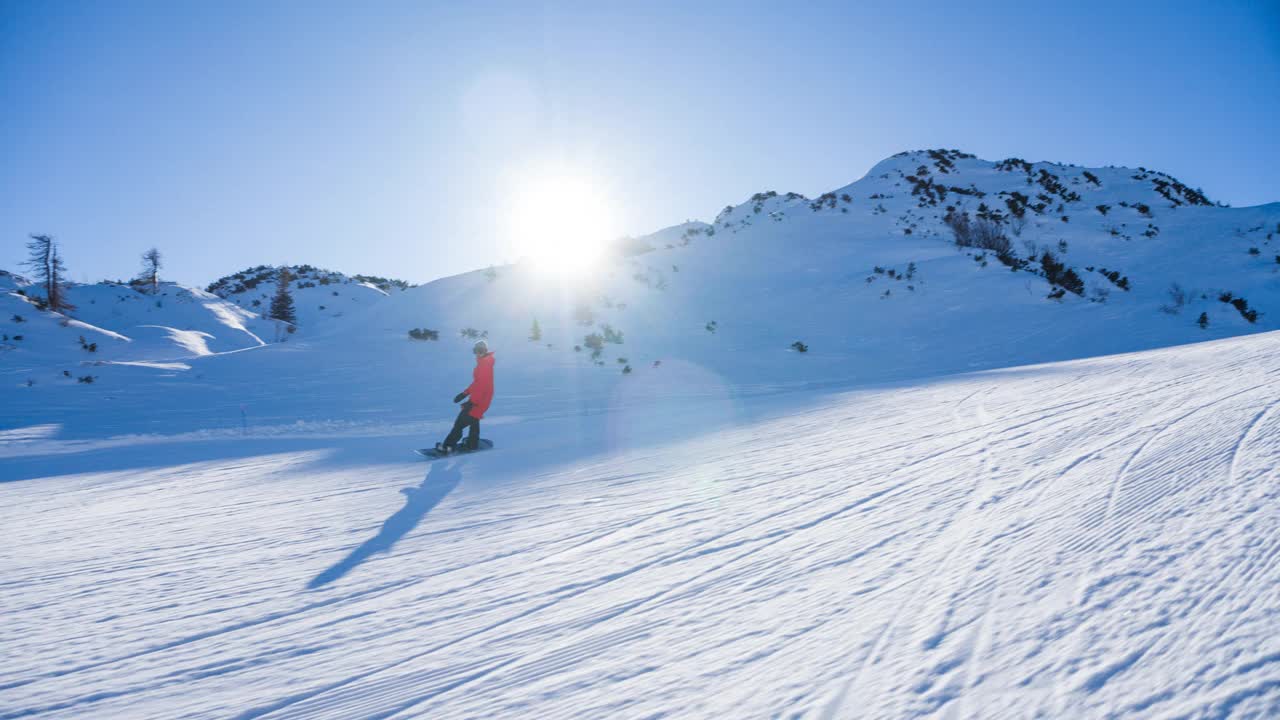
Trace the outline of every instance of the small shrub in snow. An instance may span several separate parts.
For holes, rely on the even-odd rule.
[[[714,320],[708,322],[705,326],[705,330],[709,333],[716,334],[718,327],[718,323]]]
[[[597,353],[603,350],[603,345],[605,341],[604,337],[598,333],[590,333],[584,337],[583,345],[588,348]]]
[[[487,337],[487,331],[483,331],[483,332],[471,327],[467,327],[460,330],[459,333],[462,338],[469,339],[479,339],[483,337]]]
[[[1110,208],[1110,206],[1104,204],[1100,204],[1095,206],[1099,213],[1105,216]]]
[[[1166,304],[1160,306],[1160,310],[1167,314],[1178,314],[1187,301],[1187,295],[1185,290],[1177,283],[1171,283],[1167,291],[1170,301]]]
[[[1016,191],[1011,191],[1005,200],[1005,204],[1013,218],[1023,220],[1025,219],[1025,212],[1029,202],[1028,196]]]
[[[1116,286],[1126,291],[1130,291],[1130,285],[1127,276],[1123,276],[1117,271],[1109,271],[1105,268],[1100,268],[1096,271],[1105,277]]]
[[[1209,323],[1209,319],[1206,312],[1202,312],[1197,320],[1197,325],[1202,329],[1207,329]]]
[[[628,359],[624,357],[620,357],[615,361],[619,364],[623,364],[624,365],[628,363]]]
[[[614,329],[611,325],[606,324],[601,327],[604,341],[613,344],[623,344],[623,333]]]
[[[408,331],[408,335],[412,340],[427,341],[436,341],[439,337],[439,331],[424,328],[414,328]]]
[[[1011,250],[1011,244],[999,222],[989,217],[981,217],[976,220],[970,220],[968,214],[949,211],[943,220],[952,231],[956,245],[962,247],[976,247],[993,251],[998,255],[1008,255]]]
[[[1040,259],[1042,269],[1046,278],[1049,282],[1077,295],[1083,295],[1084,289],[1084,284],[1075,271],[1056,259],[1050,251],[1045,251]]]
[[[89,352],[97,352],[97,344],[87,342],[84,336],[79,336],[78,340],[81,348]]]
[[[1249,323],[1255,323],[1259,314],[1256,309],[1250,309],[1246,300],[1242,297],[1234,297],[1232,293],[1228,292],[1224,292],[1219,295],[1220,301],[1231,305],[1236,308],[1242,317]]]
[[[11,337],[15,341],[21,341],[24,339],[24,335],[18,334]]]
[[[25,318],[18,314],[14,314],[11,319],[15,323],[20,323],[25,322]]]
[[[536,318],[534,318],[531,326],[529,338],[530,342],[538,342],[541,340],[542,334],[539,324]]]
[[[95,376],[90,375],[86,375],[78,378],[79,383],[87,384],[91,384],[96,380]]]
[[[66,377],[70,378],[71,377],[71,373],[67,370],[63,370],[63,376]]]
[[[632,373],[632,369],[630,365],[628,364],[623,367],[621,371],[624,375]]]
[[[484,274],[487,280],[491,282],[495,281],[498,277],[498,272],[494,266],[490,266],[485,270]]]
[[[1256,256],[1260,255],[1260,250],[1256,247],[1252,247],[1248,249],[1248,254],[1252,256]]]
[[[801,341],[797,340],[798,341],[793,342],[790,347],[797,352],[802,353],[806,353],[809,349],[807,345]]]

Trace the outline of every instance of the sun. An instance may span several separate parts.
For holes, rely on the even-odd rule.
[[[612,205],[601,181],[583,172],[558,168],[527,173],[516,183],[508,219],[509,235],[517,256],[529,260],[538,268],[559,275],[577,275],[596,265],[617,231]]]

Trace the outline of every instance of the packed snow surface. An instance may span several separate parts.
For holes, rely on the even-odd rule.
[[[0,717],[386,718],[391,717],[1019,717],[1265,717],[1280,714],[1280,412],[1280,335],[1267,333],[1162,350],[849,389],[698,398],[703,413],[693,425],[665,404],[613,403],[582,412],[508,418],[485,426],[497,450],[428,464],[409,453],[443,430],[443,421],[390,434],[322,433],[236,438],[122,438],[109,447],[77,446],[46,423],[0,434],[1,607],[6,671],[0,683]]]

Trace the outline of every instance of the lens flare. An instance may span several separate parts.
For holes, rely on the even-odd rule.
[[[532,262],[538,269],[559,275],[577,275],[596,265],[617,233],[611,202],[601,183],[583,173],[557,169],[528,173],[516,184],[508,221],[510,225],[509,233],[516,255]]]

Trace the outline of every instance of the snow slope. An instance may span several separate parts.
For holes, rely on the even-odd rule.
[[[162,283],[156,292],[141,292],[129,286],[111,283],[72,286],[67,295],[75,307],[74,316],[97,325],[112,328],[133,338],[135,359],[199,356],[259,346],[272,337],[273,325],[207,292],[170,283]]]
[[[124,443],[104,450],[64,447],[47,428],[27,427],[0,436],[9,456],[0,466],[0,516],[5,535],[0,567],[6,673],[0,684],[0,717],[762,717],[1272,717],[1280,712],[1280,521],[1276,511],[1280,487],[1280,334],[1269,333],[1151,352],[930,379],[827,394],[813,391],[739,398],[693,429],[678,416],[618,399],[593,417],[545,415],[490,425],[500,447],[488,453],[427,465],[406,452],[420,437],[383,435]],[[620,443],[646,428],[644,443]]]
[[[174,367],[172,361],[264,345],[258,334],[273,331],[274,326],[207,292],[163,282],[156,293],[143,293],[127,285],[109,282],[70,286],[65,294],[76,309],[61,314],[40,309],[34,301],[43,296],[40,288],[24,278],[0,270],[0,371],[9,387],[64,387],[77,385],[76,378],[94,374],[96,368],[124,363],[126,367]]]

